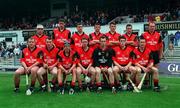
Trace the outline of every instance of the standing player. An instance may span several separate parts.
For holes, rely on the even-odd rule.
[[[104,35],[100,32],[101,27],[100,23],[95,23],[94,28],[95,32],[94,32],[89,35],[90,41],[89,45],[93,48],[95,49],[96,48],[99,46],[99,38]]]
[[[36,28],[37,34],[31,37],[34,38],[36,42],[36,46],[39,48],[45,48],[46,44],[46,39],[49,37],[44,34],[44,29],[43,25],[39,24],[38,24]]]
[[[70,41],[71,36],[71,32],[65,28],[65,20],[64,19],[60,19],[59,22],[59,27],[54,29],[53,32],[52,38],[53,36],[55,46],[61,50],[62,50],[64,46],[64,42],[67,41],[71,42]]]
[[[72,76],[71,87],[69,91],[69,94],[74,94],[74,90],[76,78],[76,70],[77,58],[77,54],[76,52],[71,50],[70,45],[71,44],[67,42],[64,44],[64,48],[63,50],[59,52],[58,56],[59,56],[60,61],[58,65],[58,76],[59,90],[60,94],[64,94],[64,84],[67,78],[67,75],[70,75],[72,72]],[[65,79],[64,79],[65,81],[63,82],[62,76],[65,75]]]
[[[114,50],[112,48],[108,48],[107,44],[106,46],[107,38],[106,36],[101,36],[100,39],[100,46],[94,50],[92,58],[93,58],[93,67],[95,67],[96,73],[96,84],[98,88],[97,90],[98,92],[102,92],[101,82],[100,78],[101,80],[101,74],[102,72],[105,76],[109,76],[109,78],[107,78],[107,79],[109,83],[111,88],[112,88],[112,93],[115,93],[116,91],[115,87],[114,86],[114,77],[112,69],[113,62],[112,58],[114,55]]]
[[[95,79],[95,70],[92,66],[92,58],[93,48],[90,48],[88,44],[89,44],[89,39],[85,38],[82,38],[82,46],[78,51],[79,60],[77,69],[77,79],[79,84],[79,88],[82,92],[82,87],[81,74],[84,74],[86,76],[91,76],[91,88],[93,87]]]
[[[155,67],[158,67],[158,62],[159,64],[160,60],[163,56],[163,43],[161,37],[159,33],[155,31],[155,24],[154,22],[150,22],[148,28],[148,32],[145,32],[143,35],[144,39],[145,37],[146,42],[146,46],[152,51],[154,62]]]
[[[144,37],[146,41],[146,45],[152,52],[154,63],[154,65],[157,69],[158,67],[158,63],[159,65],[160,60],[163,56],[163,43],[162,39],[160,35],[156,30],[155,32],[155,23],[153,22],[149,22],[148,31],[149,32],[145,32],[143,35],[143,37]],[[160,80],[157,80],[157,84],[159,81]],[[159,89],[159,85],[158,88],[156,89]],[[154,72],[157,73],[159,72]]]
[[[115,66],[113,68],[114,75],[116,80],[116,83],[118,87],[118,89],[121,89],[121,86],[119,80],[119,74],[123,73],[125,75],[126,79],[127,80],[128,80],[127,77],[129,77],[129,73],[130,75],[135,74],[137,74],[134,72],[136,72],[134,67],[131,66],[132,62],[132,52],[133,50],[129,47],[127,47],[126,42],[126,38],[123,36],[122,35],[119,39],[120,45],[113,49],[116,51],[115,57],[113,57],[113,59]]]
[[[115,22],[111,22],[109,27],[110,29],[110,31],[109,32],[105,34],[109,39],[109,45],[113,48],[118,45],[119,45],[119,43],[118,39],[120,35],[120,34],[116,32],[116,23]]]
[[[78,23],[76,28],[77,30],[78,31],[74,33],[72,37],[72,45],[74,45],[73,48],[75,49],[81,47],[82,47],[82,42],[81,44],[82,37],[90,38],[87,36],[89,35],[86,35],[83,31],[83,27],[81,23]]]
[[[39,24],[38,24],[36,28],[37,32],[37,34],[31,37],[34,38],[36,42],[36,46],[42,50],[42,49],[46,47],[46,38],[47,40],[48,36],[44,35],[44,29],[43,25]],[[47,85],[47,75],[46,74],[42,77],[44,78],[44,81]]]
[[[126,27],[126,34],[123,34],[123,35],[126,39],[126,45],[132,49],[134,49],[137,45],[137,36],[134,34],[132,34],[132,25],[131,24],[127,24]]]
[[[30,91],[33,92],[36,80],[36,75],[39,68],[38,64],[39,65],[41,61],[40,55],[41,57],[41,52],[39,48],[36,47],[36,42],[34,38],[29,38],[27,42],[28,46],[27,48],[23,49],[22,54],[22,59],[21,57],[20,61],[22,65],[22,67],[18,68],[15,72],[14,81],[15,87],[14,91],[17,92],[19,92],[20,76],[21,75],[27,74],[30,75],[31,73],[31,84],[29,88]]]
[[[41,90],[44,91],[45,91],[47,87],[46,86],[44,82],[43,77],[44,74],[48,74],[48,72],[52,74],[53,78],[52,76],[52,84],[51,86],[52,90],[56,90],[53,88],[55,88],[55,84],[57,80],[57,68],[58,60],[57,60],[59,49],[57,48],[53,45],[53,41],[51,37],[50,37],[46,39],[46,47],[42,49],[43,55],[42,53],[43,57],[43,66],[41,67],[40,68],[37,72],[38,78],[41,86]]]
[[[133,52],[135,56],[135,60],[134,61],[135,67],[137,71],[137,73],[145,72],[146,73],[151,73],[151,71],[153,75],[154,87],[154,91],[159,92],[160,90],[159,83],[158,85],[159,80],[158,75],[159,77],[158,73],[158,69],[157,68],[152,65],[154,65],[153,60],[153,54],[149,48],[147,47],[146,43],[146,39],[143,38],[145,37],[140,37],[139,41],[139,45],[137,49],[136,47]],[[139,79],[138,77],[137,79]]]

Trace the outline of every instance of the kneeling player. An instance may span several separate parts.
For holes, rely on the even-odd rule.
[[[57,78],[57,66],[58,62],[57,57],[59,51],[60,50],[53,45],[53,41],[50,37],[46,39],[46,47],[42,49],[43,55],[43,66],[41,67],[40,68],[37,73],[39,81],[41,86],[41,90],[43,91],[47,90],[45,89],[47,88],[43,79],[43,75],[46,74],[48,74],[49,71],[50,75],[51,73],[53,77],[52,80],[51,89],[54,90],[55,90],[55,85]]]
[[[160,90],[159,83],[158,85],[159,80],[158,75],[158,70],[157,68],[152,65],[154,65],[153,60],[153,58],[151,50],[146,47],[146,40],[142,37],[141,36],[139,40],[139,44],[138,48],[135,48],[133,52],[135,56],[135,60],[134,61],[135,67],[138,73],[139,73],[143,72],[148,73],[152,72],[153,76],[154,86],[154,91],[159,92]]]
[[[67,83],[66,82],[68,74],[69,76],[72,72],[72,76],[71,87],[69,91],[69,94],[74,94],[74,90],[76,78],[76,68],[77,58],[77,54],[76,52],[71,50],[70,48],[70,44],[68,42],[64,44],[64,48],[63,50],[59,52],[58,57],[59,55],[60,63],[58,65],[58,76],[59,90],[60,94],[64,94],[64,83]],[[64,82],[63,83],[63,79],[62,78],[64,74],[65,76]]]
[[[84,74],[86,76],[85,80],[85,82],[87,77],[88,79],[88,76],[91,76],[91,87],[89,88],[92,88],[94,84],[95,76],[95,70],[92,66],[92,56],[91,58],[93,51],[93,49],[88,46],[89,44],[89,40],[85,37],[81,39],[82,43],[82,47],[77,50],[79,58],[79,60],[77,61],[79,61],[77,69],[77,78],[79,86],[80,91],[82,91],[82,87],[81,74]],[[90,83],[88,82],[87,82],[85,83]]]
[[[19,91],[20,75],[28,74],[29,76],[31,73],[31,84],[28,90],[29,91],[32,93],[34,89],[36,78],[37,71],[39,68],[38,64],[39,65],[41,61],[40,55],[41,57],[41,52],[39,48],[36,47],[35,40],[33,38],[29,38],[27,42],[28,46],[27,48],[23,49],[22,54],[22,59],[21,57],[20,61],[22,65],[22,67],[18,68],[15,72],[14,81],[15,87],[14,91],[16,92],[20,92]]]
[[[132,50],[131,48],[126,46],[126,38],[123,36],[122,35],[119,39],[120,45],[113,49],[116,51],[115,57],[113,57],[113,59],[115,66],[113,67],[113,71],[115,78],[117,86],[120,91],[121,87],[119,79],[119,76],[122,72],[125,75],[126,79],[127,80],[128,80],[129,74],[137,74],[134,72],[136,72],[134,67],[131,66],[132,62]]]
[[[100,39],[100,47],[96,48],[93,53],[93,66],[95,67],[96,73],[96,84],[98,88],[97,90],[98,92],[102,92],[101,82],[100,78],[101,80],[101,73],[103,73],[106,78],[106,79],[110,85],[111,89],[112,87],[112,92],[115,93],[116,91],[115,87],[114,86],[114,77],[112,69],[113,62],[112,58],[114,55],[114,50],[112,48],[108,48],[106,44],[107,42],[107,37],[105,36],[101,36]],[[110,76],[109,77],[109,78],[106,77]]]

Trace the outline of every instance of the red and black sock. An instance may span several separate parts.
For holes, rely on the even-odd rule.
[[[155,87],[159,86],[159,80],[158,79],[154,79],[154,85]]]
[[[114,83],[111,83],[110,86],[111,88],[114,87]]]
[[[29,87],[34,87],[35,85],[35,81],[32,80],[31,82],[31,86]]]
[[[61,81],[59,84],[60,89],[62,86],[63,88],[63,83]]]
[[[15,84],[15,88],[19,88],[19,83],[16,82]]]
[[[96,85],[97,87],[101,87],[101,82],[97,82]]]
[[[71,82],[71,88],[74,88],[75,86],[75,82]]]

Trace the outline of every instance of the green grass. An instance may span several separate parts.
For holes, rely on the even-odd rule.
[[[60,95],[56,93],[35,93],[30,96],[26,96],[25,93],[25,77],[22,77],[21,84],[20,86],[21,92],[17,94],[16,95],[13,91],[14,86],[13,85],[13,75],[11,74],[0,74],[0,104],[1,108],[54,108],[154,108],[170,108],[179,107],[180,105],[180,78],[174,77],[173,78],[163,77],[160,78],[161,83],[159,84],[163,85],[167,85],[168,89],[165,91],[158,93],[156,93],[151,90],[143,90],[143,92],[139,94],[130,92],[121,92],[114,95],[109,91],[107,90],[102,93],[104,94],[90,93],[85,92],[81,93],[77,93],[73,95],[68,95],[67,93],[64,95]]]

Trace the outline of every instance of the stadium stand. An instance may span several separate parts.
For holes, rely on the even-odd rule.
[[[157,10],[149,9],[144,9],[144,10],[137,13],[129,11],[129,9],[128,8],[124,10],[121,8],[117,8],[119,9],[107,9],[97,10],[99,9],[93,10],[85,10],[77,12],[72,12],[70,16],[66,15],[57,17],[50,17],[41,15],[37,16],[30,16],[18,18],[12,17],[14,18],[1,18],[0,21],[0,31],[5,30],[16,30],[27,29],[31,29],[35,28],[36,24],[39,23],[43,24],[47,28],[53,28],[57,26],[57,23],[59,18],[63,18],[66,20],[67,24],[66,26],[69,27],[73,27],[75,26],[77,22],[79,22],[83,23],[84,26],[90,26],[94,25],[95,22],[100,22],[102,26],[103,25],[107,24],[112,21],[116,21],[118,23],[124,23],[137,22],[141,22],[158,21],[156,22],[163,21],[161,22],[168,21],[176,21],[180,20],[180,9],[178,8],[171,8],[173,9],[167,11],[166,9]]]

